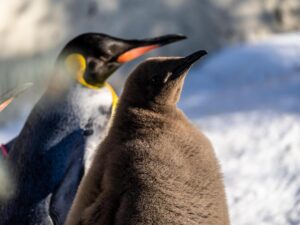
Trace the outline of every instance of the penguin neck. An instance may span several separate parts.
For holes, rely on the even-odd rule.
[[[112,101],[113,110],[115,109],[118,101],[118,97],[116,93],[110,84],[106,81],[101,84],[97,85],[97,86],[89,84],[82,78],[81,72],[78,74],[73,74],[72,77],[77,79],[70,79],[71,75],[66,76],[62,70],[58,67],[55,71],[54,74],[55,74],[51,80],[45,95],[53,99],[57,99],[58,101],[63,98],[75,88],[73,87],[77,88],[77,92],[80,88],[84,94],[84,92],[85,92],[97,94],[108,90],[112,99],[111,103]],[[81,79],[77,78],[80,77]],[[84,104],[83,107],[85,107]]]
[[[140,102],[131,101],[130,98],[127,97],[123,95],[120,100],[120,104],[118,106],[119,111],[136,110],[142,111],[149,112],[157,113],[166,115],[169,114],[174,114],[178,109],[176,104],[162,104],[154,102],[155,101],[148,102],[145,100],[140,103]]]
[[[118,106],[113,120],[112,129],[115,127],[124,127],[133,125],[138,127],[153,126],[154,124],[171,123],[181,117],[182,115],[181,111],[174,105],[166,105],[154,104],[156,103],[140,106],[142,105],[137,105],[130,103],[121,100]]]
[[[102,83],[97,85],[93,85],[88,83],[84,80],[82,71],[78,71],[78,73],[72,74],[72,75],[68,73],[58,65],[56,65],[56,66],[53,73],[54,75],[50,81],[49,83],[50,83],[46,92],[46,95],[55,99],[55,98],[59,99],[64,98],[69,91],[74,89],[74,87],[82,87],[82,90],[84,90],[91,93],[98,93],[104,91],[102,90],[107,90],[109,91],[112,98],[112,101],[113,109],[115,109],[118,99],[118,97],[116,93],[112,87],[109,83],[105,81]]]

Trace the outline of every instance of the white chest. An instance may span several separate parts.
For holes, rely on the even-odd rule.
[[[106,135],[107,133],[112,108],[113,98],[110,90],[105,87],[97,90],[89,89],[83,87],[79,85],[77,85],[70,94],[71,99],[73,104],[73,108],[79,119],[80,128],[86,131],[86,141],[84,158],[85,166],[85,173],[90,167],[95,153],[98,146]]]

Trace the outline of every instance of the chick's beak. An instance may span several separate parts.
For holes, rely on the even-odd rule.
[[[200,50],[198,51],[193,53],[185,57],[178,60],[178,66],[176,66],[172,72],[172,77],[173,79],[178,77],[184,74],[184,72],[188,70],[193,64],[203,56],[207,54],[208,53],[204,50]]]

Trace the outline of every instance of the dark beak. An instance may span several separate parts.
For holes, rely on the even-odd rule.
[[[172,78],[176,78],[184,74],[195,62],[203,56],[207,54],[208,53],[204,50],[200,50],[196,52],[195,52],[190,55],[180,59],[179,59],[178,63],[180,64],[172,71],[173,73]]]
[[[171,35],[167,35],[153,38],[149,39],[137,40],[129,40],[123,41],[124,45],[123,46],[123,50],[117,55],[115,60],[120,63],[125,63],[134,59],[152,50],[163,46],[172,43],[185,39],[186,39],[186,37],[182,35],[173,34]]]
[[[34,84],[30,83],[26,83],[9,91],[0,96],[0,112],[4,110],[12,101],[26,90],[32,86]]]

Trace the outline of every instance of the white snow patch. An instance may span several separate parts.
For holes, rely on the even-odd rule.
[[[232,219],[232,224],[241,224],[245,225],[260,224],[299,224],[300,220],[299,214],[300,206],[300,154],[299,150],[300,146],[300,116],[291,114],[276,114],[266,111],[256,111],[258,112],[235,113],[219,116],[209,116],[196,121],[213,143],[218,157],[220,159],[224,174],[231,217]]]

